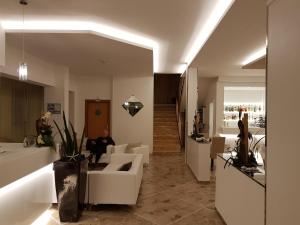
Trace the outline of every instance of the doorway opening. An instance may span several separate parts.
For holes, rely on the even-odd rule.
[[[182,119],[182,114],[180,105],[181,103],[181,96],[182,90],[181,86],[182,80],[179,74],[155,74],[154,81],[154,138],[153,136],[154,144],[153,153],[180,153],[184,144],[184,135],[181,131],[185,129],[181,127],[181,120],[184,126],[184,119]]]

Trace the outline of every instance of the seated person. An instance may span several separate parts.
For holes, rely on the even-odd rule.
[[[111,137],[110,138],[108,129],[104,129],[103,133],[103,137],[99,137],[95,140],[90,141],[93,143],[89,148],[86,148],[91,151],[89,158],[90,162],[92,159],[93,155],[95,155],[95,163],[96,165],[99,161],[102,155],[102,154],[106,153],[107,146],[110,145],[115,145],[115,143]]]

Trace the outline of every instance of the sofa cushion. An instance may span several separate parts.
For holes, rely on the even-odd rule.
[[[123,164],[121,163],[111,163],[109,164],[105,167],[103,171],[108,172],[112,172],[117,171],[121,168]]]
[[[118,145],[114,146],[114,147],[113,150],[114,148],[113,152],[116,153],[125,153],[126,149],[128,145],[126,144],[122,144],[124,145]]]
[[[132,166],[132,162],[129,162],[124,164],[120,167],[122,168],[119,168],[119,171],[129,171],[130,170]]]
[[[126,153],[133,153],[132,150],[133,148],[137,147],[141,147],[142,146],[142,142],[137,142],[135,143],[129,143],[126,150]]]

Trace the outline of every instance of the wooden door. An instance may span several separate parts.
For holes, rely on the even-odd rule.
[[[86,100],[85,104],[86,108],[85,114],[86,124],[86,135],[88,138],[95,139],[95,138],[103,136],[103,130],[106,128],[110,130],[110,101],[106,100]]]

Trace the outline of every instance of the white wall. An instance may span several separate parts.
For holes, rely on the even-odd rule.
[[[300,16],[299,12],[300,6],[300,1],[296,0],[277,0],[272,2],[269,7],[268,30],[268,58],[267,91],[267,137],[268,135],[267,146],[267,225],[293,225],[300,224],[300,176],[299,161],[300,157],[299,140],[300,118],[299,120],[300,104],[299,100],[300,92],[299,86],[300,82],[300,65],[299,61],[300,57],[300,31],[299,27],[300,21]]]
[[[5,63],[5,33],[1,25],[0,26],[0,66],[3,66]]]
[[[74,91],[75,97],[75,115],[74,113],[75,119],[75,130],[81,135],[84,127],[85,119],[85,99],[96,99],[98,98],[102,100],[112,100],[112,77],[107,77],[99,76],[95,77],[77,76],[72,74],[70,82],[71,84],[71,90]]]
[[[56,103],[61,104],[61,114],[53,114],[52,117],[58,124],[60,128],[63,128],[63,124],[62,115],[63,111],[65,112],[66,118],[68,122],[69,100],[69,70],[66,68],[62,68],[59,72],[58,70],[55,76],[55,83],[57,83],[53,86],[46,86],[44,89],[44,105],[45,103],[44,111],[47,111],[47,104],[50,103]],[[59,142],[60,138],[55,127],[54,128],[55,140],[55,141]]]
[[[153,117],[154,85],[154,78],[152,74],[151,75],[142,77],[114,77],[113,82],[112,107],[112,135],[116,142],[118,144],[134,142],[141,142],[150,146],[150,150],[152,153],[153,145]],[[144,108],[141,110],[133,117],[126,111],[124,109],[122,105],[132,94],[136,96],[143,104]]]
[[[253,88],[243,87],[245,88],[240,88],[232,90],[227,88],[227,90],[224,90],[224,102],[231,103],[254,103],[252,104],[261,103],[265,103],[265,97],[266,93],[265,88],[261,87],[257,87]]]
[[[60,71],[63,67],[47,62],[25,52],[25,60],[28,65],[28,80],[42,85],[55,86],[56,84],[56,75],[60,73]],[[22,58],[22,53],[21,49],[14,47],[10,43],[6,42],[5,61],[5,66],[0,67],[0,72],[8,74],[17,78],[18,76],[17,70],[20,62]]]
[[[187,77],[186,82],[187,80],[187,102],[186,125],[187,130],[186,135],[190,135],[192,133],[193,129],[193,122],[196,110],[198,109],[198,90],[197,92],[198,83],[197,78],[198,80],[197,69],[198,68],[188,68]]]
[[[59,103],[65,112],[67,119],[69,114],[69,90],[73,91],[75,98],[75,110],[74,114],[75,120],[75,129],[80,136],[85,122],[85,99],[98,99],[111,100],[111,106],[112,136],[116,139],[117,143],[124,143],[141,141],[145,144],[149,145],[152,152],[153,140],[153,93],[154,95],[153,82],[152,65],[149,64],[149,74],[136,76],[133,74],[127,75],[123,74],[114,78],[114,85],[111,77],[104,77],[100,75],[96,77],[77,76],[79,75],[70,74],[68,67],[59,66],[36,57],[25,52],[25,60],[28,65],[28,82],[32,82],[45,87],[44,104],[47,111],[47,103]],[[16,79],[18,76],[17,69],[22,57],[22,51],[6,41],[5,45],[6,49],[5,56],[6,65],[0,67],[0,72],[7,74]],[[135,94],[143,103],[145,106],[135,117],[131,117],[121,106],[123,103],[131,94]],[[62,127],[62,115],[61,114],[52,116],[58,123]],[[60,136],[56,135],[57,141]],[[55,129],[54,133],[57,133]]]
[[[217,78],[204,78],[198,77],[198,105],[205,106],[206,106],[206,108],[205,112],[207,112],[207,114],[205,117],[206,122],[208,125],[210,120],[209,115],[209,106],[211,102],[213,105],[213,110],[212,115],[213,113],[213,117],[211,120],[211,124],[213,124],[213,126],[211,130],[209,126],[208,129],[212,132],[213,136],[215,134],[216,126],[216,121],[215,123],[216,117],[216,96]]]
[[[68,106],[69,76],[69,71],[67,67],[60,66],[43,60],[39,58],[29,54],[25,52],[25,60],[28,65],[28,82],[32,82],[39,85],[44,86],[45,90],[44,96],[45,112],[47,109],[47,103],[60,103],[62,107],[62,110],[65,110],[67,116],[68,114]],[[0,67],[0,71],[8,75],[12,78],[17,79],[18,75],[17,71],[22,55],[22,50],[19,48],[17,48],[6,41],[5,46],[5,65]],[[62,126],[61,114],[59,115],[53,115],[53,119],[57,121],[60,126]]]

